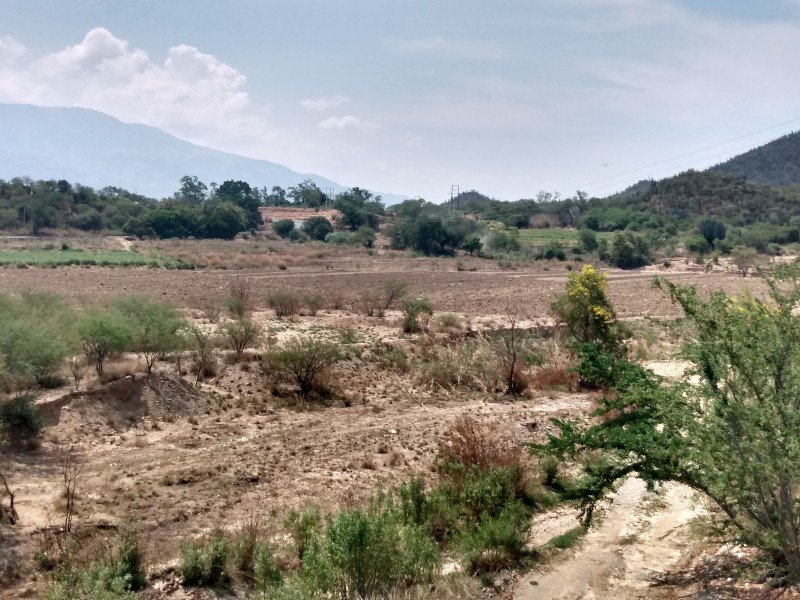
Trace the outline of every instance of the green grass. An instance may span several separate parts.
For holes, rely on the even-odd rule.
[[[70,249],[66,250],[32,249],[15,249],[13,250],[0,250],[0,267],[16,267],[23,268],[27,266],[44,267],[52,267],[76,265],[83,266],[90,265],[114,267],[129,267],[142,266],[173,269],[182,269],[191,268],[191,265],[169,257],[155,257],[147,256],[135,251],[117,250],[88,250]]]
[[[575,545],[575,543],[585,535],[587,531],[586,527],[582,526],[577,526],[563,534],[555,537],[550,540],[547,545],[551,547],[564,550],[570,548]]]

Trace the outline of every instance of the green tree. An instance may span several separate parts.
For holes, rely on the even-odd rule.
[[[127,350],[134,338],[134,331],[127,319],[117,311],[113,310],[92,308],[87,310],[77,325],[77,332],[88,360],[93,363],[98,376],[102,377],[105,363],[111,354]]]
[[[202,221],[202,230],[205,237],[231,240],[239,233],[247,230],[249,223],[247,213],[239,206],[231,202],[220,202],[215,205],[204,217]]]
[[[289,219],[281,219],[273,222],[272,227],[273,231],[281,237],[286,239],[293,232],[295,228],[295,224],[293,220]]]
[[[589,253],[594,252],[598,247],[598,242],[596,232],[589,228],[579,230],[579,238],[583,251]]]
[[[462,250],[467,251],[470,255],[479,254],[483,247],[483,244],[478,236],[473,236],[466,239],[462,244]]]
[[[260,329],[257,324],[247,319],[241,318],[230,323],[226,324],[221,328],[221,332],[229,348],[235,352],[237,357],[242,355],[245,349],[254,343],[260,334]]]
[[[206,201],[207,197],[208,187],[196,176],[185,175],[180,180],[180,190],[175,194],[175,198],[183,202],[196,205],[201,205]]]
[[[319,241],[324,241],[327,235],[333,232],[333,228],[330,222],[327,218],[320,216],[314,216],[307,219],[303,222],[302,229],[311,239]]]
[[[759,299],[746,292],[736,297],[717,290],[706,301],[695,288],[658,280],[658,285],[681,306],[694,331],[683,347],[683,356],[692,363],[681,383],[667,384],[648,370],[626,361],[616,365],[613,380],[614,392],[601,400],[595,424],[587,426],[557,420],[559,434],[537,450],[565,458],[592,457],[580,490],[588,518],[596,502],[622,477],[635,472],[648,483],[671,481],[685,484],[707,496],[720,510],[723,528],[742,542],[752,545],[793,581],[800,581],[800,509],[796,491],[800,482],[800,445],[797,441],[800,418],[800,318],[795,309],[800,301],[800,270],[796,265],[780,269],[775,277],[767,280],[768,295]]]
[[[611,243],[609,260],[613,265],[623,269],[631,269],[641,267],[650,263],[650,249],[645,239],[641,236],[628,231],[615,233]]]
[[[147,372],[150,373],[155,362],[160,356],[172,351],[180,345],[180,341],[178,331],[186,325],[175,309],[169,305],[141,296],[130,296],[119,298],[112,302],[112,307],[118,311],[127,321],[133,334],[127,349],[140,354],[147,364]]]

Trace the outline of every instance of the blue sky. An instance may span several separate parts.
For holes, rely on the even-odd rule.
[[[206,1],[0,0],[0,101],[93,108],[127,121],[154,125],[190,142],[282,163],[298,171],[315,172],[343,183],[442,201],[454,184],[505,199],[533,197],[541,190],[569,195],[580,189],[602,196],[647,176],[660,177],[690,167],[703,167],[800,127],[800,53],[800,0],[745,1],[725,0],[406,0],[402,3],[379,0]],[[714,148],[665,161],[710,146]],[[771,129],[717,145],[766,128]]]

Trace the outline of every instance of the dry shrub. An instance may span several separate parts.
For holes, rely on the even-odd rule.
[[[267,294],[266,301],[268,306],[274,310],[277,318],[292,317],[298,313],[301,305],[301,299],[295,291],[278,289],[274,290]]]
[[[105,367],[100,382],[104,384],[113,382],[138,373],[143,373],[147,372],[147,365],[143,360],[136,358],[124,358],[108,363]]]
[[[200,308],[205,318],[211,323],[215,323],[219,320],[221,313],[221,303],[219,299],[215,298],[207,298],[202,300]]]
[[[577,388],[579,381],[578,375],[572,371],[574,365],[574,361],[571,355],[562,345],[558,338],[551,338],[544,341],[541,346],[543,360],[542,365],[533,372],[529,379],[530,387],[538,390],[561,389],[573,390]]]
[[[439,448],[439,460],[445,463],[460,463],[467,467],[476,467],[482,470],[486,470],[492,467],[521,467],[523,456],[522,448],[510,436],[502,434],[495,425],[489,425],[480,423],[471,417],[460,416],[445,434],[444,439]]]
[[[340,310],[344,308],[346,301],[345,296],[340,292],[335,290],[330,290],[326,294],[328,305],[331,309],[336,310]]]
[[[371,317],[375,316],[384,317],[383,298],[380,294],[372,290],[364,290],[359,297],[359,305],[362,311],[366,316]]]
[[[459,388],[463,388],[486,392],[495,390],[498,386],[502,374],[502,370],[495,354],[483,340],[468,340],[449,346],[433,346],[435,353],[422,363],[419,376],[420,383],[429,387],[451,390]],[[431,352],[431,347],[427,346],[427,351]]]

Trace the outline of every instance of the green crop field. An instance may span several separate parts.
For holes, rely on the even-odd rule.
[[[127,250],[91,250],[69,249],[65,250],[47,249],[8,249],[0,251],[0,267],[51,267],[76,265],[83,266],[131,267],[142,266],[172,269],[192,268],[188,264],[178,260],[166,257],[150,257],[135,251]]]
[[[535,244],[546,244],[550,242],[558,242],[566,245],[579,243],[579,231],[575,229],[547,228],[549,229],[519,229],[519,241]],[[609,233],[597,232],[597,238],[601,239],[610,235]]]

